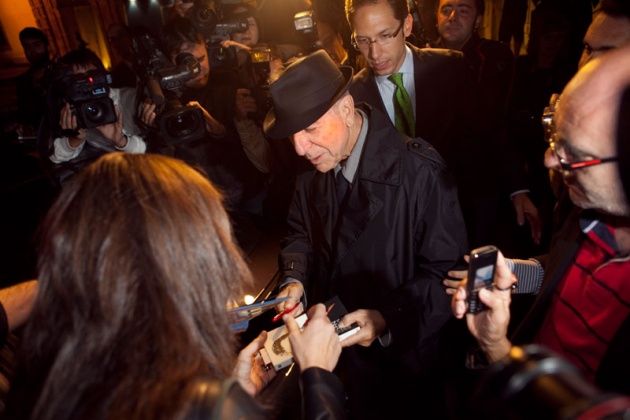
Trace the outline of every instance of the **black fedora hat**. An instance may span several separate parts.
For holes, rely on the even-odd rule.
[[[324,50],[319,50],[309,55],[298,59],[286,67],[284,71],[277,80],[270,85],[270,90],[273,106],[266,116],[263,127],[266,134],[274,138],[281,138],[290,136],[306,128],[325,114],[348,88],[353,75],[353,68],[345,66],[337,67]]]

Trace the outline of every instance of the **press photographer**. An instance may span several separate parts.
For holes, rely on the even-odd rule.
[[[236,127],[236,121],[248,116],[238,104],[242,101],[245,92],[239,88],[239,81],[235,72],[218,69],[211,69],[205,38],[187,18],[176,17],[164,28],[163,51],[172,66],[177,64],[177,57],[181,57],[183,53],[191,54],[199,64],[199,71],[193,78],[183,81],[183,85],[180,100],[183,105],[197,107],[203,115],[205,132],[201,139],[192,141],[171,144],[168,153],[193,165],[202,167],[213,182],[220,187],[231,209],[237,237],[244,248],[258,240],[248,235],[256,230],[251,228],[252,216],[259,217],[262,213],[262,206],[265,195],[265,177],[251,161],[245,151],[240,134]],[[151,125],[156,123],[156,104],[149,99],[143,104],[141,118],[145,124]],[[251,128],[260,131],[263,142],[261,129],[254,124]],[[264,160],[266,156],[255,156]]]
[[[100,59],[90,50],[85,48],[72,51],[46,69],[48,111],[47,126],[39,135],[40,147],[44,148],[42,156],[48,156],[53,163],[58,164],[54,168],[57,181],[61,182],[100,155],[118,150],[133,153],[145,153],[146,145],[140,134],[142,130],[134,124],[135,89],[118,89],[109,87],[110,79]]]
[[[324,49],[333,61],[338,65],[352,66],[357,73],[363,66],[359,59],[360,55],[351,45],[350,30],[342,8],[337,7],[335,3],[328,0],[312,1],[312,9],[298,13],[294,17],[295,30],[302,39],[308,54],[319,49]]]
[[[194,0],[194,6],[187,12],[187,16],[195,28],[204,38],[206,42],[210,64],[212,68],[233,69],[238,66],[237,48],[225,44],[225,41],[229,41],[234,34],[243,34],[249,31],[249,23],[246,16],[238,16],[224,17],[223,6],[222,1],[200,0]],[[252,26],[252,31],[256,30]],[[255,25],[254,21],[251,25]]]
[[[157,150],[170,145],[202,139],[205,135],[206,129],[203,110],[199,107],[190,105],[183,105],[180,99],[185,88],[185,82],[195,78],[200,74],[201,68],[198,61],[192,54],[185,52],[176,56],[173,63],[160,49],[157,42],[153,36],[147,32],[135,33],[133,41],[133,48],[135,60],[134,70],[140,77],[141,90],[147,95],[155,106],[156,116],[155,125],[153,119],[145,121],[152,131],[151,136],[153,148]]]

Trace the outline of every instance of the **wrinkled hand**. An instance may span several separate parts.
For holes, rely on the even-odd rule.
[[[246,392],[252,396],[257,395],[275,376],[275,369],[265,370],[264,363],[260,356],[254,357],[264,345],[267,335],[267,331],[262,331],[260,335],[247,346],[240,351],[234,371],[234,376]]]
[[[516,282],[516,278],[509,269],[501,252],[498,252],[497,263],[495,273],[493,290],[481,289],[478,294],[480,301],[486,305],[489,309],[472,314],[467,313],[468,304],[466,300],[467,293],[466,288],[467,279],[462,280],[452,300],[452,309],[456,318],[460,319],[465,316],[468,328],[471,333],[476,339],[481,348],[486,354],[490,362],[496,361],[506,355],[512,345],[507,338],[507,330],[510,318],[509,308],[511,300],[511,293],[510,286]]]
[[[279,298],[290,296],[291,298],[284,301],[278,304],[275,309],[278,314],[286,310],[288,310],[298,305],[295,309],[291,311],[291,316],[296,317],[300,315],[304,312],[304,308],[301,302],[301,300],[304,294],[304,289],[301,283],[297,282],[286,284],[281,290],[276,297]]]
[[[123,127],[122,114],[120,111],[118,106],[116,104],[115,108],[116,118],[116,122],[99,126],[95,128],[107,139],[111,141],[119,148],[125,147],[127,143],[127,139],[123,133],[122,128]]]
[[[239,121],[243,120],[248,119],[250,114],[257,112],[257,107],[255,99],[251,94],[250,90],[242,88],[236,89],[235,109],[236,107],[236,117]]]
[[[542,229],[542,223],[540,215],[537,208],[531,201],[526,193],[519,193],[514,196],[512,202],[517,215],[517,222],[519,226],[523,225],[526,218],[530,225],[532,238],[535,244],[540,244]]]
[[[295,360],[303,371],[311,367],[317,367],[331,372],[335,367],[342,351],[342,347],[339,341],[339,337],[336,333],[335,329],[327,315],[325,306],[322,304],[317,304],[308,311],[308,322],[301,331],[292,315],[284,315],[283,318],[289,332],[289,339]]]
[[[156,105],[150,98],[146,98],[143,102],[140,107],[140,119],[142,123],[148,126],[152,126],[155,120],[156,116],[155,108],[156,110]]]
[[[78,126],[76,117],[72,111],[68,102],[61,108],[60,117],[60,127],[65,130],[77,130]],[[68,140],[71,147],[76,148],[85,141],[87,132],[85,129],[78,129],[78,135],[74,137],[70,137]]]
[[[349,313],[342,317],[338,325],[339,328],[343,328],[357,322],[361,329],[355,334],[348,337],[341,342],[343,347],[348,347],[357,344],[366,347],[370,346],[385,330],[387,325],[385,320],[379,311],[375,310],[365,310],[362,309]]]

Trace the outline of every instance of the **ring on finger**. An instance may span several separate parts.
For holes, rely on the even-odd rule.
[[[504,288],[497,287],[499,286],[495,284],[497,283],[493,283],[493,287],[497,290],[502,291],[509,291],[514,294],[517,289],[517,283],[515,282],[508,287]]]

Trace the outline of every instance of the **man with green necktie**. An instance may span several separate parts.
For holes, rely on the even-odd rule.
[[[442,49],[420,49],[404,41],[411,33],[413,20],[406,0],[346,0],[346,13],[352,32],[353,46],[363,55],[368,66],[355,76],[350,91],[356,102],[365,102],[386,113],[399,131],[411,138],[420,137],[432,144],[441,155],[456,178],[471,247],[497,242],[499,235],[496,210],[501,200],[511,198],[519,221],[523,222],[523,213],[536,210],[526,194],[527,187],[524,169],[519,160],[506,145],[501,128],[488,122],[498,118],[489,118],[481,100],[477,85],[460,52]],[[532,222],[532,234],[535,238],[538,226]]]

